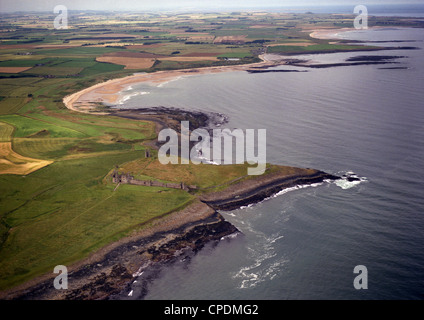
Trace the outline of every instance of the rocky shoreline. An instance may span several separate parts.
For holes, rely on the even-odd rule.
[[[204,128],[209,130],[214,127],[220,126],[228,122],[228,117],[224,114],[213,112],[207,112],[191,110],[190,111],[173,107],[164,107],[160,106],[158,107],[144,107],[129,109],[119,108],[108,108],[108,113],[111,115],[129,119],[149,121],[152,121],[156,123],[158,131],[164,128],[169,128],[179,132],[181,127],[181,121],[190,121],[190,129]]]
[[[200,199],[211,207],[216,210],[224,210],[224,211],[237,209],[241,207],[250,205],[261,201],[272,196],[277,193],[285,189],[297,186],[309,185],[311,184],[324,182],[326,180],[336,180],[341,178],[321,171],[314,172],[316,173],[306,175],[280,176],[276,175],[274,179],[268,179],[271,181],[265,181],[253,189],[246,189],[235,195],[231,193],[231,190],[227,190],[220,197],[213,194],[202,197]]]
[[[223,237],[238,232],[236,228],[228,222],[217,212],[201,202],[195,202],[184,209],[170,214],[163,218],[156,221],[144,231],[119,241],[95,254],[78,265],[71,267],[68,274],[68,290],[56,290],[53,285],[53,280],[56,275],[52,274],[45,279],[25,288],[18,288],[8,294],[6,299],[25,300],[105,300],[114,294],[118,294],[130,284],[142,270],[155,268],[158,264],[169,263],[187,249],[196,254],[207,242],[218,241]]]
[[[259,202],[275,194],[284,189],[298,185],[304,185],[322,182],[326,180],[334,180],[342,178],[320,171],[308,169],[308,174],[300,174],[289,176],[285,176],[277,172],[267,174],[263,177],[246,180],[230,186],[225,191],[209,193],[200,197],[198,201],[180,211],[172,213],[157,221],[143,233],[122,240],[77,266],[70,270],[68,281],[70,287],[66,290],[56,290],[53,286],[54,274],[41,282],[8,295],[7,299],[38,300],[104,300],[118,298],[127,292],[134,281],[142,281],[142,297],[147,294],[149,285],[158,275],[161,268],[172,263],[178,259],[194,255],[208,243],[217,243],[227,236],[240,232],[237,228],[223,218],[216,210],[231,210]],[[145,273],[142,279],[138,279],[141,273]]]

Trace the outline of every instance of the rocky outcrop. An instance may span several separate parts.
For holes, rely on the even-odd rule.
[[[259,185],[252,183],[253,188],[249,188],[249,185],[243,188],[235,188],[234,192],[227,192],[214,195],[216,196],[207,195],[201,198],[202,201],[217,210],[232,210],[255,203],[259,202],[275,194],[284,189],[300,185],[305,185],[309,184],[320,183],[326,180],[336,180],[341,178],[321,171],[316,171],[315,173],[302,175],[280,176],[276,175],[275,178],[265,182]]]
[[[204,245],[212,241],[218,241],[223,237],[238,232],[238,229],[230,223],[226,221],[219,215],[219,221],[214,223],[196,226],[186,233],[168,242],[157,248],[155,247],[151,247],[146,250],[151,256],[152,261],[156,262],[171,259],[178,255],[181,250],[191,249],[195,253],[196,253],[205,246]]]
[[[38,299],[96,300],[109,299],[115,295],[119,296],[143,270],[151,274],[143,290],[147,292],[148,282],[155,278],[155,269],[164,264],[171,263],[183,255],[186,256],[195,254],[208,243],[218,242],[223,238],[238,232],[237,228],[223,218],[216,210],[230,210],[261,201],[284,189],[298,185],[312,184],[341,178],[318,170],[296,168],[290,176],[285,170],[279,170],[257,178],[251,178],[231,185],[221,192],[213,192],[202,195],[199,199],[181,211],[170,213],[151,222],[151,226],[145,229],[140,233],[112,244],[110,248],[103,248],[101,252],[72,268],[69,273],[69,290],[54,290],[52,276],[10,296],[11,299]]]

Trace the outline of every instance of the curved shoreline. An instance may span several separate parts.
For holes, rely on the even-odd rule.
[[[148,226],[91,254],[68,268],[69,274],[69,290],[56,290],[53,285],[54,274],[45,274],[16,287],[0,293],[0,299],[109,299],[111,295],[118,294],[128,286],[142,270],[153,267],[159,263],[170,262],[185,250],[198,251],[208,242],[215,241],[239,231],[222,217],[216,210],[230,210],[258,202],[289,187],[320,182],[326,179],[336,179],[340,178],[320,171],[309,169],[298,169],[306,172],[292,176],[282,175],[274,172],[243,181],[228,187],[225,191],[205,194],[183,209],[173,212],[167,213],[149,222]],[[93,107],[83,100],[85,95],[100,94],[97,99],[106,99],[133,83],[143,81],[162,82],[183,74],[201,74],[231,71],[248,70],[252,65],[259,66],[275,65],[275,63],[263,62],[246,65],[159,72],[154,74],[135,75],[121,79],[114,79],[82,90],[64,98],[64,104],[72,111],[105,115],[115,113],[93,112]]]
[[[96,111],[96,103],[116,104],[118,100],[120,92],[131,85],[146,82],[160,84],[182,76],[209,74],[234,71],[245,71],[252,67],[270,67],[283,62],[267,61],[263,55],[258,55],[262,62],[241,65],[219,66],[186,69],[158,71],[153,73],[144,73],[136,74],[122,78],[113,79],[97,84],[64,97],[63,102],[68,109],[73,111],[87,113],[94,113],[98,115],[105,115],[110,114],[107,112],[100,112]]]

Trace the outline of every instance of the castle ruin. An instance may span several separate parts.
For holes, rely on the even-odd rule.
[[[124,174],[120,174],[116,169],[112,175],[112,179],[113,183],[118,184],[127,184],[143,186],[161,187],[177,189],[188,191],[198,188],[194,185],[185,185],[184,182],[176,183],[164,183],[159,181],[151,180],[142,180],[136,179],[128,173]]]

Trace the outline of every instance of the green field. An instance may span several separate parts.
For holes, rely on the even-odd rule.
[[[27,137],[38,133],[45,130],[48,131],[48,137],[85,137],[84,133],[61,126],[47,122],[41,121],[36,120],[25,116],[15,115],[5,115],[0,117],[0,121],[8,123],[15,127],[16,129],[15,137]]]
[[[14,129],[14,127],[13,126],[3,122],[0,122],[0,142],[10,142],[11,140]]]
[[[0,176],[1,204],[2,227],[0,237],[3,241],[0,254],[0,287],[4,288],[41,273],[48,272],[52,266],[59,264],[67,264],[87,256],[90,252],[124,236],[156,217],[182,207],[190,202],[194,197],[183,191],[144,187],[122,186],[115,191],[113,186],[103,183],[103,179],[114,164],[143,156],[140,152],[129,152],[122,154],[57,162],[26,177]]]

